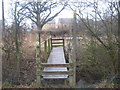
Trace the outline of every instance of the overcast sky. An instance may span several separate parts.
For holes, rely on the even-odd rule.
[[[73,15],[73,12],[68,10],[64,10],[58,17],[73,18],[71,17],[73,17],[72,13]],[[5,12],[5,17],[7,17],[8,19],[10,5],[9,4],[10,0],[4,0]],[[1,1],[3,0],[0,0],[0,9],[1,7],[0,12],[0,21],[2,18],[2,5]],[[66,14],[67,14],[67,15],[66,16]]]
[[[62,13],[57,18],[72,18],[73,17],[73,12],[69,10],[64,10],[64,11],[62,11]],[[8,15],[9,15],[9,9],[10,9],[10,5],[9,4],[10,3],[10,0],[4,0],[4,6],[5,6],[5,18],[8,19]],[[102,8],[105,8],[106,6],[105,3],[101,3],[100,8],[102,9]],[[2,8],[0,9],[0,21],[2,19]],[[91,9],[89,8],[85,11],[88,12],[88,13],[91,12]],[[87,1],[90,1],[93,2],[94,0],[82,0],[82,1],[86,1],[87,2]],[[2,7],[2,3],[1,2],[2,0],[0,0],[0,7]],[[75,1],[75,0],[69,0],[69,1]],[[113,0],[113,1],[118,1],[118,0]],[[22,0],[22,1],[26,1],[26,0]],[[15,0],[12,0],[12,1],[15,1]],[[29,0],[29,1],[32,1],[32,0]],[[86,15],[84,15],[86,17]],[[21,0],[18,1],[21,1]],[[97,0],[100,1],[100,0]],[[108,1],[108,0],[107,1]],[[110,0],[109,0],[110,1]]]
[[[0,1],[0,21],[2,18],[2,11],[1,8],[2,10],[2,5],[1,0]]]

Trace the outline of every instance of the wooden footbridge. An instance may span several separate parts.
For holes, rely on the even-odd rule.
[[[46,79],[64,79],[68,77],[68,75],[65,75],[69,73],[68,72],[67,67],[63,66],[66,65],[66,61],[65,60],[63,47],[59,47],[64,45],[63,44],[64,43],[62,42],[54,42],[53,44],[53,40],[55,41],[58,40],[60,41],[61,40],[63,41],[65,39],[52,39],[51,38],[52,42],[51,41],[52,49],[48,58],[47,63],[43,63],[41,64],[44,68],[42,74],[43,78]],[[63,45],[57,45],[59,44],[61,44]],[[64,75],[60,75],[62,74],[66,74]],[[55,44],[58,44],[56,45],[52,45]]]
[[[38,43],[37,50],[36,60],[37,66],[37,77],[38,83],[41,83],[44,78],[44,80],[47,79],[64,79],[65,83],[72,87],[73,87],[74,83],[73,84],[74,80],[73,81],[74,77],[74,72],[73,68],[74,70],[73,66],[74,64],[72,62],[66,63],[65,55],[64,54],[65,40],[62,38],[63,39],[49,38],[48,39],[41,43],[41,48],[44,48],[44,57],[46,62],[42,63],[40,60],[39,44]],[[69,83],[66,83],[67,82]]]
[[[76,44],[77,46],[76,41],[76,13],[74,13],[74,17],[72,31],[71,29],[72,35],[71,33],[72,37],[72,40],[71,45],[72,43],[71,53],[69,53],[69,57],[70,57],[68,61],[70,62],[66,63],[65,54],[64,56],[65,43],[65,39],[63,38],[60,39],[56,38],[49,38],[43,42],[41,44],[40,36],[40,32],[37,32],[37,36],[36,41],[37,39],[36,46],[36,79],[38,84],[41,85],[42,80],[49,79],[64,79],[66,83],[67,82],[68,82],[67,85],[71,86],[69,87],[74,87],[76,84]],[[44,64],[41,59],[41,49],[43,49],[44,47],[44,55],[43,55],[45,60]]]

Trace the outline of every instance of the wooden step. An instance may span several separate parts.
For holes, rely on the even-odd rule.
[[[43,72],[41,72],[41,73],[43,77],[43,79],[64,79],[68,78],[68,76],[70,72],[69,73],[67,67],[64,67],[66,66],[69,64],[66,64],[65,58],[64,54],[63,47],[59,47],[57,48],[53,48],[48,59],[47,64],[40,64],[43,66],[47,66],[45,67],[44,68]],[[66,65],[64,66],[62,65]]]

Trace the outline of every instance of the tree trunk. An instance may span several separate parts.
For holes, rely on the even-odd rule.
[[[41,69],[41,44],[40,33],[36,33],[36,82],[39,87],[41,84],[41,73],[40,75]],[[37,12],[37,20],[36,18],[37,22],[36,21],[37,28],[38,30],[42,30],[41,24],[40,21],[40,12]],[[37,2],[37,10],[39,10],[39,6]]]
[[[17,75],[18,82],[19,81],[20,73],[20,55],[19,42],[19,31],[18,33],[19,28],[19,24],[17,23],[17,19],[16,15],[17,11],[17,1],[15,4],[15,11],[14,15],[15,23],[15,43],[16,49],[16,53],[17,67],[17,73],[18,77]]]
[[[5,24],[4,11],[4,1],[2,0],[2,30],[5,31]],[[4,34],[3,33],[3,35],[4,35]]]
[[[117,84],[120,84],[120,0],[119,0],[118,4],[119,2],[118,13],[118,70],[117,73],[118,71],[117,78]]]

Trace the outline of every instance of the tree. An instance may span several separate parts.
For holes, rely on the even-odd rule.
[[[117,74],[118,79],[117,80],[117,84],[120,84],[120,0],[118,2],[118,69],[117,73],[118,75]]]
[[[65,2],[64,2],[49,0],[40,0],[42,1],[37,2],[39,1],[35,2],[28,2],[24,4],[21,4],[21,5],[23,9],[21,9],[21,15],[24,15],[25,17],[30,19],[30,20],[36,24],[38,30],[42,30],[43,26],[48,22],[52,20],[64,9],[65,9],[65,7],[67,4],[66,0]],[[40,84],[41,84],[41,76],[39,74],[41,70],[41,65],[40,67],[41,61],[41,56],[40,58],[41,52],[41,47],[40,43],[41,43],[40,37],[40,33],[38,33],[36,38],[37,42],[36,51],[36,67],[37,65],[36,70],[36,75],[37,83]],[[61,9],[56,11],[58,12],[55,12],[53,11],[57,8],[59,8]],[[60,7],[59,5],[61,4],[62,6]]]
[[[20,5],[25,9],[22,13],[20,13],[24,15],[37,25],[38,29],[41,30],[44,25],[49,21],[53,20],[65,7],[67,4],[67,2],[64,3],[64,4],[60,2],[49,0],[50,1],[46,0],[42,0],[39,2],[29,2],[23,5]],[[56,14],[53,14],[55,9],[58,8],[59,8],[60,3],[62,6],[57,12],[54,13]]]
[[[3,32],[5,29],[5,24],[4,11],[4,1],[2,0],[2,26]]]
[[[14,13],[14,22],[13,20],[14,24],[13,22],[14,26],[15,34],[14,33],[15,37],[14,35],[15,39],[15,43],[16,53],[17,67],[18,78],[19,80],[20,74],[20,70],[21,72],[20,67],[21,54],[20,45],[20,28],[22,21],[26,18],[22,15],[20,15],[21,8],[22,10],[23,8],[19,6],[19,3],[20,2],[15,2]],[[18,8],[19,7],[19,10]]]
[[[96,45],[97,43],[97,47],[101,46],[106,49],[108,56],[109,54],[110,59],[108,60],[110,63],[109,67],[111,67],[111,71],[110,68],[108,72],[111,72],[106,74],[107,75],[116,76],[119,66],[119,59],[117,60],[117,53],[119,53],[117,43],[119,43],[119,38],[118,41],[116,37],[120,38],[119,37],[119,34],[118,37],[116,33],[118,29],[118,35],[119,33],[119,29],[115,28],[119,26],[118,24],[117,26],[117,11],[114,6],[114,2],[113,1],[109,1],[105,0],[107,1],[100,0],[102,1],[98,1],[98,8],[97,9],[96,4],[97,2],[88,1],[90,2],[85,2],[81,0],[82,1],[75,2],[77,3],[72,3],[71,8],[73,11],[73,7],[77,9],[77,13],[78,17],[77,20],[83,23],[87,29],[87,35],[88,35],[93,38],[94,38],[95,42]],[[105,2],[106,4],[106,8],[103,9],[99,8],[100,6],[101,8],[100,3],[104,3]],[[93,53],[91,54],[95,56],[92,56],[92,58],[94,59],[94,63],[97,58],[98,58],[95,53]],[[88,8],[92,9],[92,10],[88,12]],[[86,17],[85,16],[84,14],[87,14]],[[97,52],[94,50],[93,50],[93,51]],[[85,18],[87,19],[82,19]],[[93,48],[95,48],[94,46]],[[118,56],[119,58],[119,54]]]

